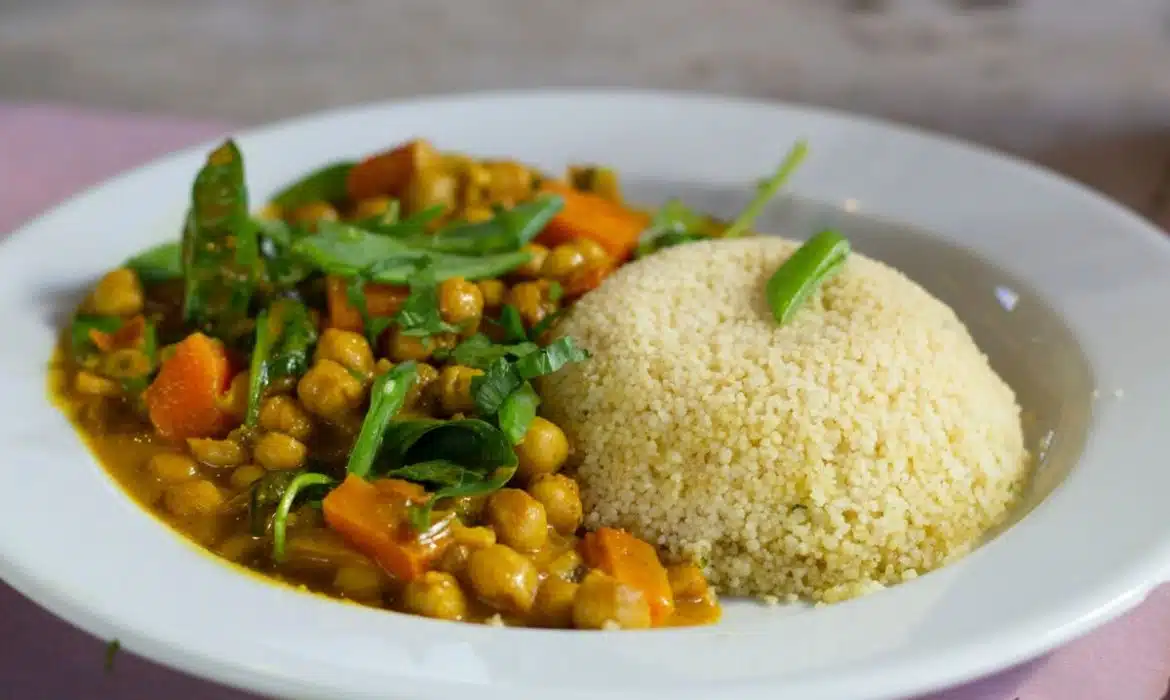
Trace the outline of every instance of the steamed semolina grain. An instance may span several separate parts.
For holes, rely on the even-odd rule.
[[[619,526],[661,546],[670,557],[699,562],[722,593],[834,601],[905,580],[964,554],[1007,515],[1027,476],[1028,462],[1014,393],[993,371],[954,312],[899,272],[856,253],[783,328],[775,326],[764,296],[765,281],[798,245],[773,236],[680,245],[625,267],[573,307],[558,330],[593,351],[592,360],[570,366],[542,382],[545,412],[570,435],[588,526]]]

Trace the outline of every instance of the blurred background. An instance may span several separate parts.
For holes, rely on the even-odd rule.
[[[1170,226],[1170,0],[0,0],[0,234],[78,188],[145,159],[234,128],[351,103],[471,90],[544,87],[619,86],[702,91],[803,102],[871,114],[938,130],[1018,153],[1094,186],[1165,226]],[[102,671],[103,642],[78,634],[0,585],[0,698],[98,698],[245,699],[244,695],[180,677],[139,659],[119,660],[119,674]],[[1121,657],[1133,651],[1127,637],[1106,631],[1096,641],[1039,664],[1061,665],[1070,675],[1099,663],[1103,638]],[[1013,698],[1029,673],[1024,668],[960,697]],[[1169,604],[1159,616],[1144,615],[1149,649],[1170,645]],[[1165,655],[1151,653],[1150,699],[1164,692]],[[1085,698],[1113,697],[1107,676],[1084,678]]]
[[[556,86],[629,86],[695,90],[802,101],[876,114],[929,127],[1020,152],[1094,183],[1135,207],[1149,209],[1149,194],[1170,153],[1170,0],[513,0],[0,0],[0,101],[44,101],[214,119],[243,125],[355,102],[474,89]]]

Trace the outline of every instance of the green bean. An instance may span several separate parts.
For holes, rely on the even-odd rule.
[[[840,234],[830,229],[815,235],[798,248],[773,274],[766,285],[766,297],[776,322],[782,326],[789,322],[797,310],[821,283],[837,272],[844,263],[851,249],[849,242]]]
[[[756,195],[741,212],[724,232],[722,237],[729,238],[739,237],[748,233],[750,228],[765,206],[775,195],[805,158],[808,150],[807,143],[802,140],[796,143],[789,152],[774,175],[759,186]]]

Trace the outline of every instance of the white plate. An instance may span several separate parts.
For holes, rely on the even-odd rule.
[[[1165,503],[1170,477],[1164,445],[1170,389],[1170,242],[1137,217],[1074,184],[1015,161],[958,143],[867,120],[808,109],[704,97],[638,93],[546,92],[437,99],[350,109],[280,124],[240,136],[255,200],[307,168],[344,156],[356,156],[420,134],[444,148],[511,156],[554,170],[575,159],[613,164],[632,179],[681,182],[683,193],[741,191],[773,167],[795,138],[807,137],[813,150],[791,188],[816,201],[860,206],[861,219],[812,207],[812,218],[834,218],[860,245],[931,278],[930,288],[976,316],[977,336],[997,346],[990,354],[1029,387],[1064,453],[1039,491],[1053,492],[1020,522],[967,559],[916,581],[836,606],[815,610],[734,603],[718,627],[633,633],[548,632],[444,623],[341,604],[245,576],[187,545],[127,499],[100,469],[45,397],[44,368],[56,331],[78,294],[97,274],[146,244],[174,236],[204,146],[164,159],[91,190],[29,225],[0,247],[0,314],[7,338],[0,348],[0,438],[8,494],[0,511],[0,575],[25,594],[84,629],[171,666],[241,687],[296,698],[448,698],[472,691],[481,699],[608,698],[859,700],[896,697],[966,680],[1032,657],[1129,609],[1160,581],[1170,555]],[[901,240],[871,214],[915,225],[930,236]],[[986,301],[1014,278],[1020,301],[1012,312]],[[949,241],[999,266],[983,268]],[[1102,398],[1088,398],[1094,380]]]

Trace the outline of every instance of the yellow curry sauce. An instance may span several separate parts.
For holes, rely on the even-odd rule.
[[[63,337],[50,369],[50,390],[106,470],[135,500],[199,546],[260,575],[357,603],[441,619],[561,628],[635,628],[712,623],[720,617],[718,604],[700,569],[691,563],[662,564],[652,546],[619,529],[584,533],[579,485],[567,471],[571,448],[562,429],[539,416],[531,379],[588,355],[551,333],[556,314],[630,257],[648,218],[624,206],[614,174],[602,168],[574,168],[563,181],[546,178],[519,164],[440,153],[421,140],[363,160],[324,168],[280,193],[257,217],[247,216],[240,155],[230,142],[212,154],[197,180],[181,258],[178,245],[150,250],[99,280]],[[377,249],[379,264],[356,269],[355,256]]]

